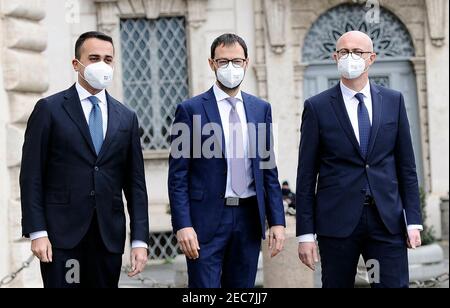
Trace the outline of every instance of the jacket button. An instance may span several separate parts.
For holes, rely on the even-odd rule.
[[[99,167],[95,166],[94,170],[97,172],[99,171]]]
[[[96,192],[95,194],[95,191],[92,191],[90,192],[90,196],[93,196],[91,197],[95,196]]]
[[[367,164],[366,167],[366,169],[370,169],[370,165]]]

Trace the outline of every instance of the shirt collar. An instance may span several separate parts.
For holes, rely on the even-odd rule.
[[[94,96],[90,93],[77,82],[76,84],[76,88],[81,102],[82,101],[85,100],[92,96]],[[106,90],[102,90],[102,91],[95,95],[100,101],[101,104],[106,104],[107,101],[106,96]]]
[[[215,83],[213,87],[214,94],[217,102],[219,102],[225,100],[230,97],[227,93],[226,93]],[[237,99],[242,102],[243,102],[242,93],[240,90],[239,91],[235,97]]]
[[[361,93],[363,94],[365,98],[369,98],[371,95],[371,91],[370,82],[368,82],[364,88],[361,91],[357,92],[351,89],[344,85],[342,81],[341,80],[340,85],[342,93],[345,98],[350,99],[354,98],[357,93]]]

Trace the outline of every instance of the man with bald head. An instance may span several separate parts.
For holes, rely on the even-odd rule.
[[[338,41],[334,57],[342,80],[338,85],[305,101],[302,123],[297,182],[297,233],[299,237],[299,256],[302,262],[314,271],[319,257],[314,235],[319,243],[322,270],[322,282],[324,288],[353,288],[359,259],[362,255],[369,269],[369,276],[372,287],[400,288],[409,286],[407,248],[415,248],[421,245],[422,218],[420,209],[418,181],[408,119],[404,99],[401,93],[370,83],[369,70],[376,59],[371,39],[363,32],[353,31],[344,34]]]

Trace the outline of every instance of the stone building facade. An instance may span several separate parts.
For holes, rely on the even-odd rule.
[[[18,181],[22,142],[27,119],[39,98],[68,88],[77,79],[70,64],[74,54],[73,47],[76,39],[83,32],[97,29],[113,36],[116,47],[115,85],[110,89],[111,94],[136,110],[141,120],[146,171],[149,192],[152,232],[161,234],[170,230],[167,208],[167,137],[174,108],[182,99],[206,91],[215,80],[208,66],[209,48],[214,38],[225,32],[234,32],[245,38],[249,45],[251,66],[244,85],[244,90],[269,100],[273,106],[274,119],[278,132],[276,138],[280,178],[295,183],[300,124],[304,99],[335,83],[337,74],[330,57],[335,38],[345,30],[360,29],[368,32],[375,40],[380,62],[373,68],[376,82],[404,91],[408,106],[422,187],[427,191],[430,223],[440,231],[439,199],[448,194],[449,180],[449,95],[448,0],[385,0],[381,1],[339,0],[0,0],[0,247],[7,247],[0,250],[0,278],[19,266],[29,255],[29,243],[20,238],[20,196]],[[39,286],[37,261],[31,270],[26,271],[14,282],[14,286]],[[371,11],[379,5],[380,11]]]

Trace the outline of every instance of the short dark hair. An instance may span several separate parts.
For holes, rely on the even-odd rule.
[[[113,39],[109,36],[101,32],[93,31],[89,32],[87,32],[81,35],[78,39],[75,45],[75,55],[76,59],[80,60],[81,56],[80,52],[81,48],[86,40],[93,38],[109,42],[114,46]]]
[[[239,44],[244,50],[246,60],[248,57],[248,50],[247,46],[245,42],[240,36],[234,34],[228,33],[226,33],[216,38],[212,44],[211,49],[211,58],[214,59],[215,57],[215,52],[217,48],[218,47],[223,45],[227,47],[232,46],[236,44]]]

